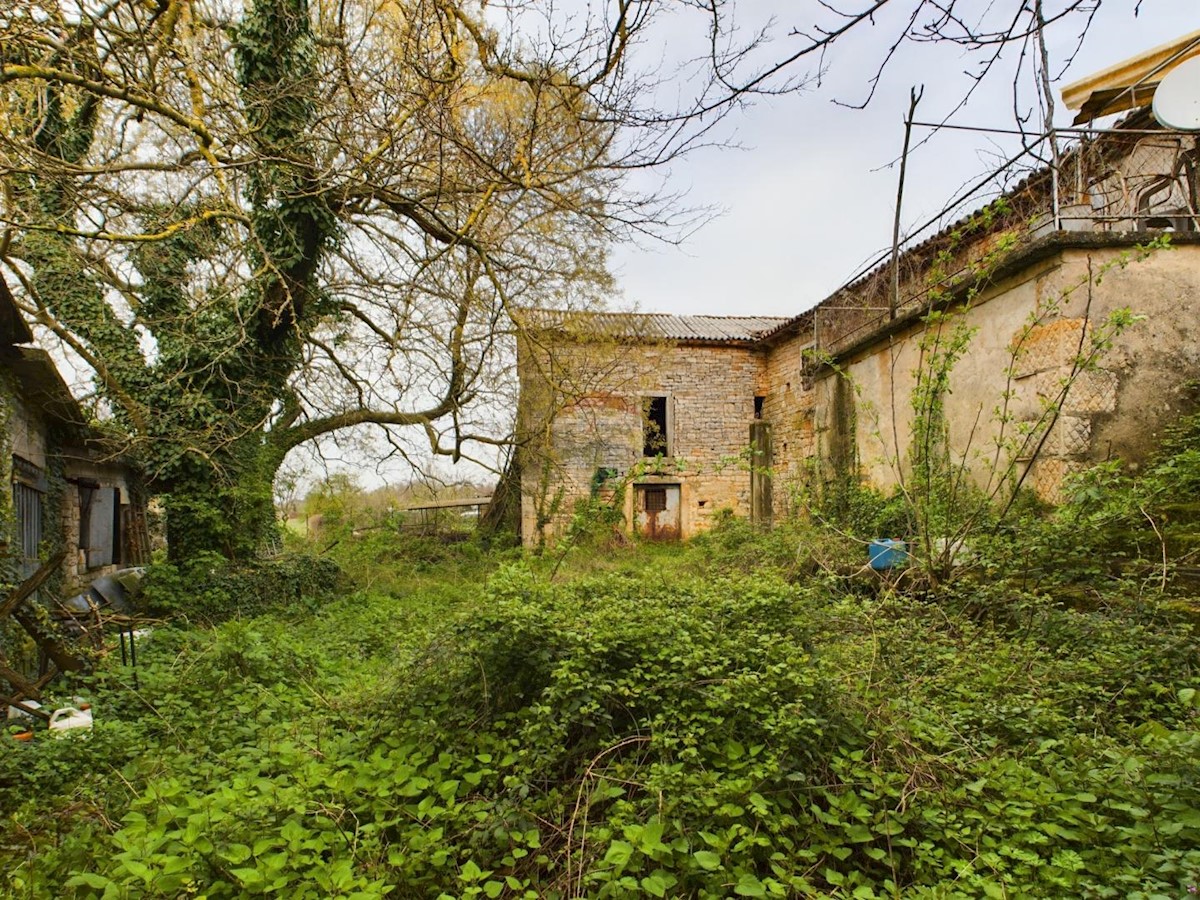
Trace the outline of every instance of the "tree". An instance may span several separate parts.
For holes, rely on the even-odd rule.
[[[605,242],[626,226],[659,222],[660,207],[620,189],[623,173],[679,153],[698,132],[641,108],[646,88],[626,66],[627,47],[649,20],[650,4],[625,2],[571,30],[518,10],[508,24],[456,0],[115,0],[100,6],[67,0],[0,0],[3,31],[0,178],[3,188],[0,270],[32,320],[58,337],[89,373],[113,450],[140,460],[151,491],[165,498],[172,555],[211,549],[234,559],[251,554],[273,522],[270,483],[286,453],[304,442],[359,425],[423,429],[433,452],[459,459],[471,441],[502,442],[503,436],[478,427],[499,376],[509,311],[523,305],[569,305],[606,288]]]
[[[1046,61],[1044,41],[1047,30],[1065,30],[1075,39],[1077,51],[1106,0],[1011,0],[982,4],[965,0],[820,0],[798,13],[793,9],[766,24],[753,41],[738,41],[737,26],[722,0],[707,0],[711,23],[710,56],[716,77],[726,90],[740,95],[780,93],[811,85],[830,63],[830,53],[868,28],[878,27],[886,36],[884,53],[876,60],[854,56],[854,63],[866,73],[866,94],[854,100],[838,100],[848,105],[862,107],[871,101],[886,71],[906,44],[946,44],[961,49],[964,72],[978,84],[996,71],[1010,75],[1015,92],[1021,88],[1019,74],[1032,66],[1034,77],[1029,83],[1040,91],[1042,77],[1051,78],[1050,73],[1039,69]],[[1136,16],[1141,10],[1141,0],[1124,0]],[[969,92],[955,108],[960,110],[970,98]],[[1073,57],[1059,61],[1064,69]]]

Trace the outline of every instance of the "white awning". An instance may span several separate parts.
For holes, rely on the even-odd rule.
[[[1125,60],[1062,88],[1062,100],[1069,109],[1081,110],[1075,120],[1076,125],[1115,113],[1150,105],[1156,88],[1164,76],[1183,61],[1200,54],[1200,30],[1189,34]]]

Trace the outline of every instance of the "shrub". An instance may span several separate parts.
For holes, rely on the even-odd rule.
[[[484,586],[481,573],[499,560],[452,548],[441,563],[398,557],[388,594],[361,593],[311,605],[291,603],[204,630],[176,624],[156,629],[141,658],[139,691],[115,668],[97,673],[99,765],[81,743],[0,753],[0,781],[11,787],[0,881],[15,896],[239,897],[244,895],[536,898],[747,897],[1184,897],[1200,872],[1198,644],[1193,626],[1123,580],[1088,605],[1008,580],[959,580],[910,596],[878,583],[871,592],[834,591],[832,579],[797,578],[793,555],[829,540],[798,527],[771,535],[732,521],[691,546],[609,549],[595,565],[610,572],[566,578],[543,558],[501,566]],[[352,553],[402,546],[366,538]],[[49,802],[33,784],[55,787]]]
[[[181,614],[199,621],[218,622],[231,618],[256,616],[297,603],[316,603],[331,596],[343,581],[342,569],[328,558],[294,554],[248,563],[234,564],[215,554],[197,556],[182,566],[161,561],[149,567],[141,598],[150,614],[160,616]]]

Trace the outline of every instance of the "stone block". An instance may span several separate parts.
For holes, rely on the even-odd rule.
[[[1045,457],[1034,462],[1026,483],[1040,499],[1052,504],[1060,504],[1066,499],[1063,488],[1065,480],[1072,474],[1082,470],[1086,464],[1081,461],[1050,457]]]
[[[1041,372],[1069,367],[1080,351],[1081,338],[1086,341],[1088,327],[1087,320],[1080,318],[1062,318],[1033,326],[1026,334],[1023,329],[1014,335],[1010,347],[1017,356],[1013,363],[1015,377],[1019,379]]]
[[[1065,456],[1080,456],[1086,454],[1090,447],[1092,429],[1090,419],[1078,416],[1060,415],[1055,425],[1055,432],[1051,440],[1058,455]]]
[[[1119,384],[1119,379],[1116,373],[1108,370],[1098,369],[1079,373],[1071,385],[1063,405],[1063,412],[1070,414],[1090,414],[1112,412],[1116,410]]]

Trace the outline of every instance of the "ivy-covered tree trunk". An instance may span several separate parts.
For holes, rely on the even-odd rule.
[[[609,289],[604,251],[622,214],[639,227],[647,220],[643,199],[615,190],[623,174],[670,157],[654,140],[618,141],[623,125],[654,130],[621,63],[625,48],[647,19],[618,4],[563,44],[525,40],[468,0],[391,5],[362,0],[192,0],[99,5],[10,3],[0,55],[0,185],[6,230],[0,237],[0,276],[25,314],[60,340],[91,379],[90,405],[113,453],[142,465],[147,492],[164,500],[171,555],[180,560],[209,551],[237,560],[253,554],[275,523],[270,501],[273,476],[289,449],[348,428],[385,428],[396,456],[409,453],[399,429],[411,429],[436,454],[459,460],[474,446],[495,447],[507,426],[492,414],[511,397],[511,312],[523,306],[587,306]],[[673,126],[668,143],[688,140]]]
[[[189,560],[206,553],[216,553],[234,561],[250,559],[277,534],[278,525],[274,507],[272,487],[279,460],[273,448],[252,436],[240,446],[222,454],[223,470],[219,475],[206,465],[194,465],[172,478],[169,491],[162,496],[167,519],[168,553],[174,561]]]
[[[203,552],[216,552],[233,559],[244,558],[260,548],[276,526],[272,494],[273,479],[284,456],[263,427],[288,400],[288,383],[301,362],[300,339],[306,320],[321,314],[316,274],[323,252],[335,244],[338,233],[337,220],[328,205],[309,145],[317,86],[308,0],[258,0],[249,4],[235,40],[242,99],[260,161],[251,172],[247,198],[253,235],[251,259],[259,275],[249,283],[241,305],[242,323],[250,326],[237,336],[243,348],[216,372],[205,372],[203,387],[223,410],[237,410],[224,424],[229,434],[208,467],[191,460],[170,480],[166,502],[171,556],[182,559]]]
[[[179,561],[209,551],[235,560],[252,556],[275,527],[271,484],[284,455],[267,427],[290,400],[290,380],[302,362],[300,337],[309,320],[323,313],[315,276],[324,252],[336,243],[338,228],[318,177],[309,144],[316,91],[314,47],[307,0],[258,0],[248,3],[234,42],[239,86],[256,161],[245,184],[253,272],[233,304],[194,308],[190,291],[193,266],[221,248],[220,230],[203,226],[184,229],[172,237],[135,246],[131,254],[145,280],[138,316],[154,330],[155,348],[149,360],[135,332],[123,322],[98,285],[78,275],[71,242],[77,213],[67,179],[47,176],[27,179],[25,186],[43,214],[41,227],[24,238],[23,253],[33,265],[33,283],[53,316],[70,323],[84,353],[91,349],[101,391],[109,395],[122,432],[143,438],[132,442],[145,468],[149,488],[164,499],[170,555]],[[72,107],[63,85],[51,83],[41,92],[42,115],[35,117],[39,147],[67,167],[83,160],[96,138],[96,98]],[[95,54],[94,37],[82,32],[70,64],[85,75]],[[166,228],[179,211],[164,209],[162,226]]]

